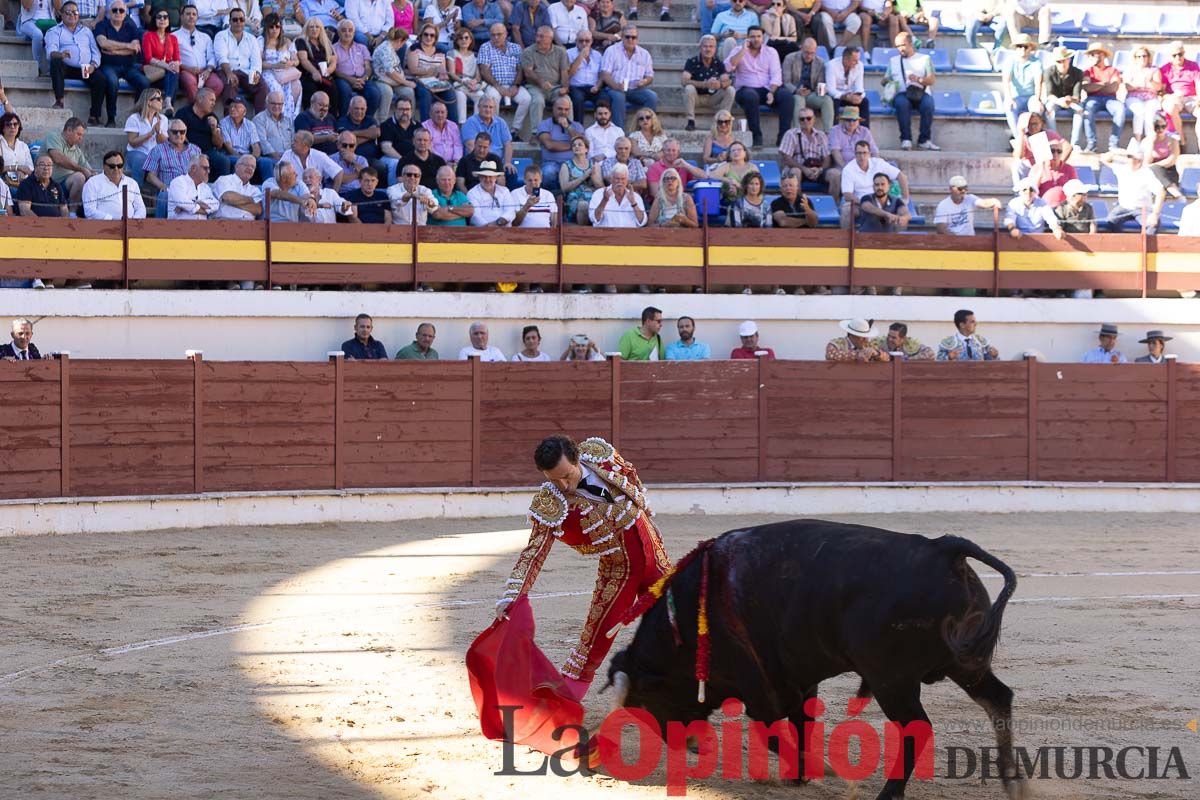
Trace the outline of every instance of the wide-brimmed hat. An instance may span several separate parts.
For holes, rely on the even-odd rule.
[[[1093,41],[1087,47],[1085,54],[1089,55],[1097,52],[1104,53],[1107,58],[1112,59],[1113,57],[1113,51],[1106,43],[1099,41]]]
[[[850,119],[857,120],[861,119],[859,110],[855,107],[846,104],[839,113],[839,119]]]
[[[1027,34],[1021,33],[1012,37],[1011,44],[1014,49],[1024,47],[1036,48],[1036,42]]]
[[[1146,344],[1153,340],[1159,340],[1163,342],[1171,341],[1174,337],[1165,336],[1162,330],[1150,330],[1146,332],[1146,337],[1140,340],[1139,343]]]
[[[494,160],[486,160],[481,162],[478,169],[473,172],[473,176],[485,176],[500,177],[505,174],[500,170],[497,164]]]
[[[839,326],[845,333],[856,336],[863,337],[873,337],[878,335],[878,331],[872,326],[871,321],[858,318],[839,321]]]
[[[1118,336],[1119,334],[1118,326],[1116,324],[1108,323],[1103,323],[1098,332],[1099,335],[1105,335]]]
[[[1077,194],[1087,194],[1088,190],[1084,183],[1077,179],[1071,179],[1062,187],[1064,194],[1068,197]]]
[[[1072,50],[1064,46],[1060,45],[1052,50],[1052,57],[1054,61],[1059,61],[1073,59],[1076,53]]]
[[[750,320],[746,320],[739,325],[738,333],[740,337],[752,336],[758,333],[758,328],[755,322]]]

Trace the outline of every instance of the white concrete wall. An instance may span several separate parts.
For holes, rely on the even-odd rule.
[[[433,320],[439,329],[435,346],[444,358],[453,358],[468,341],[467,327],[476,318],[489,322],[493,343],[510,355],[520,348],[520,327],[534,321],[542,328],[544,349],[557,359],[571,334],[582,332],[594,337],[604,350],[615,349],[620,335],[636,322],[644,305],[654,305],[665,310],[665,340],[675,340],[674,319],[684,313],[698,320],[698,337],[720,355],[739,345],[735,329],[743,319],[756,319],[762,331],[761,343],[774,348],[781,359],[821,359],[826,341],[840,334],[835,321],[851,317],[875,318],[881,330],[894,319],[909,323],[910,334],[931,345],[954,330],[950,319],[957,308],[974,309],[983,334],[999,348],[1003,359],[1017,358],[1024,349],[1035,349],[1054,361],[1074,361],[1096,342],[1095,332],[1101,322],[1118,323],[1123,333],[1119,344],[1131,359],[1146,352],[1137,342],[1148,328],[1162,328],[1176,338],[1167,349],[1184,361],[1200,361],[1200,299],[1006,299],[939,297],[796,297],[678,294],[626,295],[570,295],[312,292],[9,290],[0,291],[0,319],[21,315],[36,320],[35,341],[42,351],[69,350],[76,358],[182,358],[186,349],[202,349],[209,360],[319,360],[351,335],[353,316],[364,311],[375,317],[375,334],[392,353],[411,341],[418,321]]]

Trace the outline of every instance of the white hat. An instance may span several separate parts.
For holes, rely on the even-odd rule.
[[[748,320],[741,323],[738,330],[738,334],[743,337],[752,336],[758,333],[758,328],[755,322],[750,320]]]
[[[1069,197],[1078,194],[1082,194],[1086,195],[1088,191],[1087,187],[1079,179],[1070,179],[1063,187],[1064,194]]]
[[[1026,188],[1037,188],[1038,185],[1034,179],[1029,177],[1025,177],[1018,181],[1015,185],[1014,189],[1017,193]]]
[[[839,326],[845,333],[856,336],[865,337],[874,337],[878,335],[878,331],[872,326],[871,321],[863,319],[847,319],[839,322]]]

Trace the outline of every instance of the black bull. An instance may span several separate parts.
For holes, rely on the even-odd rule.
[[[1016,588],[1016,576],[1008,566],[967,539],[951,536],[934,539],[863,526],[815,520],[797,520],[726,532],[711,545],[708,611],[712,649],[706,701],[698,703],[694,672],[701,559],[694,559],[671,582],[682,645],[677,646],[663,597],[643,616],[630,647],[613,656],[609,672],[621,705],[647,709],[665,730],[667,721],[691,722],[705,718],[727,698],[742,700],[749,718],[769,724],[785,718],[804,731],[804,700],[816,696],[820,681],[851,671],[863,678],[859,696],[874,696],[888,719],[900,724],[929,720],[921,702],[921,685],[950,678],[986,711],[997,731],[1001,773],[1006,791],[1014,798],[1024,794],[1012,757],[1011,712],[1013,692],[992,673],[991,663],[1006,603]],[[966,559],[974,558],[1001,573],[1005,583],[994,603]],[[906,742],[904,776],[887,780],[878,798],[901,798],[914,765],[912,740]]]

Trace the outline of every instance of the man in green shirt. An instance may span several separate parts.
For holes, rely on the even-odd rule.
[[[81,146],[86,130],[85,122],[76,117],[71,117],[66,122],[62,131],[48,134],[43,142],[43,152],[47,153],[54,163],[52,179],[66,186],[70,203],[73,208],[78,206],[82,197],[83,184],[97,173],[92,168]]]
[[[395,360],[439,360],[439,355],[432,347],[436,334],[435,326],[428,322],[423,322],[418,326],[414,342],[400,349],[395,356]]]
[[[641,324],[625,332],[619,341],[619,350],[623,359],[634,361],[655,361],[664,359],[664,348],[660,334],[662,323],[662,311],[654,307],[647,307],[641,313]]]

